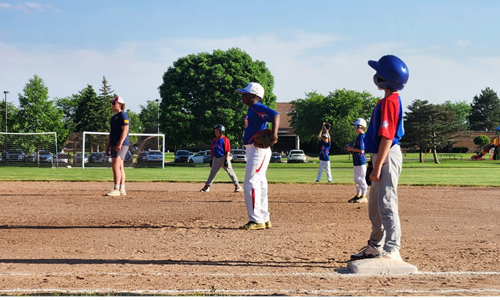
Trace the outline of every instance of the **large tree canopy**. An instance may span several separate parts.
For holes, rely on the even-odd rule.
[[[180,58],[164,73],[163,82],[159,89],[162,100],[160,121],[161,131],[165,134],[167,144],[182,147],[194,144],[198,142],[209,142],[214,136],[214,125],[223,124],[226,129],[226,134],[234,146],[241,144],[241,136],[244,126],[244,118],[248,108],[241,103],[241,96],[236,93],[236,89],[245,87],[249,82],[258,82],[265,88],[265,94],[262,103],[272,108],[276,106],[276,98],[273,93],[274,79],[264,62],[254,61],[247,53],[235,48],[226,51],[216,50],[211,53],[205,53],[193,54]]]
[[[294,109],[291,115],[291,125],[300,137],[302,141],[309,141],[316,140],[323,122],[327,122],[331,124],[330,134],[332,141],[332,145],[335,145],[339,148],[343,148],[345,144],[352,141],[356,138],[356,134],[351,125],[357,118],[364,118],[368,122],[377,99],[367,92],[360,92],[343,89],[330,92],[328,96],[324,96],[316,92],[307,93],[305,98],[291,101],[293,105]]]
[[[490,131],[494,130],[499,126],[500,118],[500,101],[498,96],[496,92],[491,89],[487,87],[486,89],[482,90],[479,96],[475,96],[471,105],[471,111],[469,119],[470,125],[471,130],[482,131]]]

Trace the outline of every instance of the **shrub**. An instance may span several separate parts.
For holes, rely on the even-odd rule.
[[[467,153],[468,151],[468,147],[464,147],[463,146],[459,147],[453,147],[452,152],[453,153]]]

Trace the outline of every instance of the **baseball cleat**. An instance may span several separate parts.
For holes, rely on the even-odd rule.
[[[233,192],[239,192],[243,190],[241,186],[235,186],[235,191]]]
[[[270,221],[271,220],[265,222],[265,228],[268,229],[272,228],[272,225]]]
[[[402,256],[401,258],[400,254],[398,250],[394,250],[390,252],[383,251],[385,252],[382,255],[383,258],[388,258],[396,260],[403,261]]]
[[[239,229],[246,230],[261,230],[266,228],[266,227],[265,223],[261,223],[249,222],[248,223],[239,227]]]
[[[106,194],[108,195],[106,196],[120,196],[120,191],[118,190],[112,189],[114,190],[112,190]]]
[[[353,203],[367,203],[368,201],[369,200],[365,197],[361,197],[353,201]]]
[[[126,196],[127,195],[126,190],[123,189],[119,191],[121,196]]]
[[[205,185],[204,188],[201,189],[200,192],[209,192],[210,190],[209,186]]]
[[[374,258],[379,256],[383,253],[382,252],[381,246],[372,246],[369,240],[367,246],[363,247],[360,251],[359,253],[351,255],[350,260],[351,258],[351,261],[357,260],[370,258]]]
[[[348,200],[348,203],[352,203],[361,198],[362,197],[360,197],[356,195],[354,197]]]

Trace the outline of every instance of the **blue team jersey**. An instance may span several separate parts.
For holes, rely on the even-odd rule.
[[[245,120],[245,127],[243,133],[243,145],[253,144],[254,137],[262,132],[267,126],[267,122],[271,122],[278,113],[275,111],[267,107],[260,102],[259,102],[249,107]],[[277,123],[276,126],[280,126]]]
[[[322,140],[319,141],[320,147],[320,154],[319,159],[325,161],[329,161],[329,152],[331,147],[331,143],[330,142],[326,143]]]
[[[122,131],[122,126],[129,126],[130,124],[129,116],[123,111],[118,113],[111,117],[110,124],[110,145],[113,146],[117,145],[120,139]],[[127,131],[127,135],[122,145],[125,146],[129,146],[129,135]]]
[[[395,93],[386,98],[379,100],[372,113],[369,125],[366,133],[365,140],[366,152],[371,153],[378,153],[381,140],[384,137],[392,140],[392,145],[399,144],[401,139],[404,135],[403,120],[403,111],[401,99],[398,93]]]
[[[356,166],[365,165],[366,163],[366,158],[365,153],[353,152],[353,165]],[[365,138],[365,134],[358,134],[355,141],[353,146],[351,147],[365,151],[365,144],[364,140]]]
[[[230,151],[230,143],[228,138],[223,135],[219,138],[214,138],[212,141],[211,150],[211,154],[216,157],[219,157],[226,156],[226,153]]]

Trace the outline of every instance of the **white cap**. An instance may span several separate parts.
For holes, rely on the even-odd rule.
[[[359,118],[354,122],[350,124],[355,125],[360,125],[364,127],[365,129],[367,126],[367,125],[366,121],[362,118]]]
[[[325,133],[321,136],[327,138],[328,138],[328,134],[326,133]]]
[[[240,94],[244,94],[248,93],[250,94],[254,94],[258,96],[262,99],[264,96],[264,88],[259,83],[251,82],[243,89],[237,89],[237,92]]]
[[[123,99],[124,98],[118,97],[120,96],[115,96],[113,100],[109,102],[117,101],[116,102],[123,104],[125,103]]]

